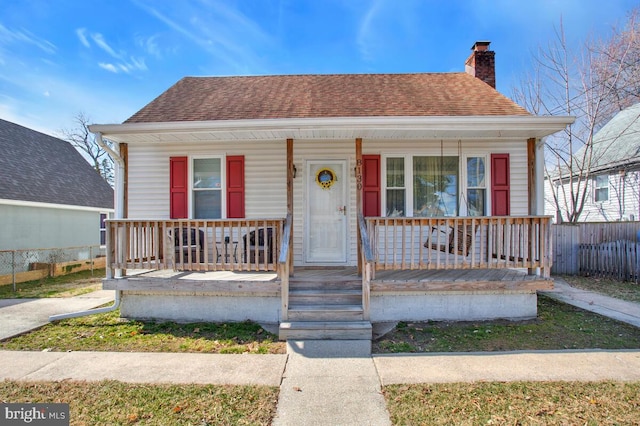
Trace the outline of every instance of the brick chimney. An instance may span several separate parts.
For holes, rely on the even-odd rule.
[[[495,89],[496,85],[495,78],[495,52],[490,50],[489,49],[490,41],[477,41],[471,48],[472,52],[465,62],[465,71],[469,74],[483,81]]]

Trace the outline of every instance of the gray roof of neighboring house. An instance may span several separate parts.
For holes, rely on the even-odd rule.
[[[640,102],[621,111],[615,116],[601,129],[594,136],[593,142],[592,163],[592,167],[593,171],[637,163],[640,163]]]
[[[611,169],[626,167],[633,165],[640,165],[640,102],[621,111],[617,114],[593,136],[593,142],[592,161],[590,169],[590,173],[596,173]],[[574,159],[581,159],[586,148],[582,147],[573,155]],[[560,176],[557,168],[550,173],[550,177],[555,180]],[[568,168],[561,167],[563,178],[568,177]]]
[[[0,119],[0,199],[4,199],[112,209],[114,204],[113,190],[106,181],[102,178],[70,143],[7,121]]]

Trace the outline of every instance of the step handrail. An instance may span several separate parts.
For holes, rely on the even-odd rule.
[[[374,259],[366,224],[363,213],[359,212],[358,215],[358,222],[360,238],[359,244],[360,244],[362,260],[362,296],[363,318],[365,320],[370,320],[370,284],[374,267]]]
[[[291,233],[292,223],[292,216],[289,212],[285,218],[283,235],[280,254],[278,260],[278,271],[281,283],[281,317],[282,321],[288,321],[289,293],[290,258]]]

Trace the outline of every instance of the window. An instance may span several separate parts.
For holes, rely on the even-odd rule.
[[[417,217],[433,217],[502,215],[509,215],[510,207],[510,170],[509,153],[494,153],[486,155],[450,156],[407,156],[392,155],[382,158],[383,163],[380,169],[385,174],[382,178],[383,186],[380,190],[382,197],[381,205],[385,207],[384,214],[388,217],[398,216]]]
[[[106,243],[106,224],[107,214],[105,213],[100,213],[99,218],[100,239],[100,245],[105,247]]]
[[[458,157],[452,156],[413,156],[413,196],[414,216],[426,217],[443,216],[458,216],[458,178],[459,172]]]
[[[217,219],[222,217],[222,179],[221,158],[201,158],[193,160],[192,202],[192,216],[196,219]]]
[[[467,157],[466,162],[466,188],[467,216],[482,216],[486,215],[486,190],[485,157]]]
[[[387,158],[386,165],[386,217],[404,216],[406,211],[405,196],[405,181],[404,158]]]
[[[244,156],[237,156],[198,158],[190,159],[186,156],[170,157],[169,162],[169,215],[171,219],[195,218],[199,219],[238,218],[245,218],[245,207]]]
[[[595,180],[595,202],[599,202],[608,201],[609,179],[609,175],[600,175],[595,177],[594,182]]]

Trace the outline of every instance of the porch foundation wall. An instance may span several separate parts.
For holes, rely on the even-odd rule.
[[[413,293],[397,294],[371,295],[371,322],[406,321],[466,321],[500,319],[521,320],[537,318],[537,297],[536,292],[528,292],[485,292],[481,293],[473,292],[460,292],[445,294],[424,293],[420,294]]]
[[[227,296],[200,294],[159,294],[140,292],[128,292],[124,291],[121,298],[121,316],[127,318],[169,320],[179,322],[239,322],[250,320],[257,322],[278,323],[280,318],[281,301],[279,297],[241,295],[237,296]]]

